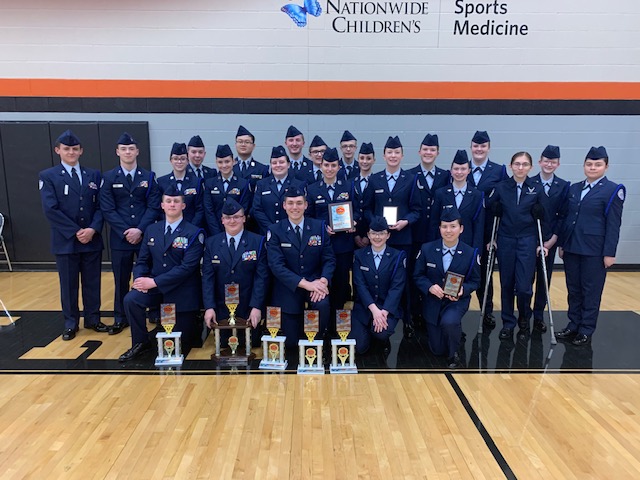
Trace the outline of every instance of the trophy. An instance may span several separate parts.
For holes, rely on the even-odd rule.
[[[465,276],[451,272],[447,272],[443,289],[444,294],[456,298],[459,296],[460,292]]]
[[[299,374],[325,374],[322,352],[323,344],[322,340],[314,340],[319,330],[319,324],[320,316],[318,310],[304,310],[304,330],[307,340],[299,340],[299,364],[297,370]]]
[[[234,316],[239,303],[239,288],[238,284],[233,283],[225,285],[225,304],[229,310],[229,318],[218,322],[213,327],[215,339],[215,352],[211,357],[218,365],[225,366],[247,366],[255,356],[251,351],[251,324],[245,319]],[[245,338],[245,352],[238,351],[239,344],[238,330],[243,330]],[[221,348],[221,331],[227,331],[230,330],[230,335],[227,341],[228,348]]]
[[[357,368],[355,365],[355,350],[356,340],[347,338],[351,328],[351,310],[336,310],[336,329],[340,339],[332,339],[331,343],[332,349],[332,361],[330,367],[330,373],[357,373]]]
[[[158,355],[155,361],[155,366],[178,366],[182,365],[184,358],[181,352],[181,332],[172,332],[176,322],[176,317],[175,304],[161,304],[161,324],[166,332],[158,332],[156,336],[158,344]]]
[[[278,336],[281,324],[281,307],[267,307],[266,312],[266,321],[268,330],[271,335],[263,335],[261,339],[263,347],[263,357],[258,368],[266,370],[285,370],[288,363],[285,357],[285,344],[286,336]]]

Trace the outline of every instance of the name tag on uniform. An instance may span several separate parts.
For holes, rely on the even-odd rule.
[[[155,242],[154,238],[150,238],[147,244],[149,246],[155,246]]]
[[[384,193],[384,189],[378,189],[373,192],[377,194],[380,193]]]
[[[220,260],[212,260],[211,263],[214,264],[220,264]]]
[[[325,200],[324,199],[320,199],[315,201],[316,204],[325,203]]]
[[[432,263],[427,263],[427,267],[434,268],[436,268],[436,264]]]
[[[368,271],[370,270],[369,267],[361,266],[360,265],[360,269],[364,271]]]
[[[288,248],[292,247],[292,244],[290,243],[281,243],[280,246],[283,247]]]
[[[113,186],[112,184],[113,188],[123,188],[124,185],[122,184],[113,184]]]
[[[254,179],[262,179],[262,175],[256,174],[251,174],[251,178]]]
[[[69,187],[70,186],[66,185],[64,187],[64,195],[68,195],[69,191]]]
[[[264,191],[263,190],[262,195],[267,195],[271,193],[271,191]]]
[[[220,194],[220,192],[217,188],[215,189],[210,191],[211,194],[214,195]]]

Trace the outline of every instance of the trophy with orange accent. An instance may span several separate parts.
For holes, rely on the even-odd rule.
[[[357,373],[357,368],[355,365],[355,350],[356,340],[347,338],[351,328],[351,310],[336,310],[336,329],[340,339],[332,339],[331,343],[332,349],[332,361],[330,367],[330,373]]]
[[[161,315],[160,320],[165,332],[158,332],[156,336],[158,344],[158,355],[155,361],[155,366],[178,366],[182,365],[184,358],[181,352],[181,332],[172,332],[176,323],[176,315],[175,304],[161,304]]]
[[[300,374],[325,374],[323,362],[323,340],[314,340],[319,330],[320,315],[318,310],[304,310],[304,330],[307,340],[299,340],[299,363],[297,371]]]
[[[246,319],[234,316],[239,303],[239,284],[225,284],[225,304],[229,311],[229,318],[218,322],[213,327],[215,342],[215,352],[211,357],[218,365],[225,366],[246,366],[255,358],[255,354],[251,352],[251,324]],[[221,330],[231,330],[227,343],[228,347],[221,348]],[[245,351],[239,350],[239,331],[244,331],[245,341]]]
[[[263,357],[258,368],[268,370],[285,370],[288,363],[285,357],[285,344],[286,336],[278,336],[281,325],[281,307],[267,307],[266,312],[266,324],[270,335],[263,335],[261,339],[263,347]]]

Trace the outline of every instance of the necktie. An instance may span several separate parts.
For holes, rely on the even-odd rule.
[[[430,189],[431,188],[432,188],[434,180],[434,176],[433,172],[429,171],[425,176],[425,178]]]
[[[322,178],[322,172],[321,170],[317,170],[316,173],[316,181],[320,181]]]
[[[241,171],[244,173],[246,171],[247,167],[246,162],[242,161],[241,164]]]
[[[176,185],[179,191],[182,191],[182,180],[177,180],[176,183]]]
[[[353,169],[353,167],[351,166],[346,166],[347,173],[347,177],[349,177],[350,176]]]
[[[71,172],[72,170],[72,180],[74,184],[77,188],[80,188],[81,184],[79,177],[75,168],[76,167],[72,167]]]
[[[519,205],[520,198],[522,189],[523,188],[519,185],[517,185],[517,204]]]
[[[229,243],[229,248],[232,255],[232,257],[236,250],[235,239],[234,237],[231,237]]]
[[[462,190],[459,190],[459,191],[455,193],[455,198],[456,206],[459,207],[463,199],[464,193]]]
[[[362,193],[367,188],[368,184],[368,177],[366,178],[361,179],[360,184]]]
[[[280,191],[282,187],[282,181],[280,180],[279,179],[276,183],[278,191]]]
[[[434,177],[434,176],[433,172],[429,171],[427,174],[427,177],[429,177],[433,179]]]
[[[302,240],[301,229],[299,225],[296,225],[295,230],[295,232],[299,239]]]
[[[393,175],[391,175],[387,177],[388,183],[388,187],[389,191],[392,191],[396,183],[396,177]]]
[[[444,249],[443,252],[443,260],[442,258],[444,271],[447,271],[451,263],[453,256],[453,252],[449,249]]]
[[[165,235],[165,247],[168,246],[171,240],[172,231],[170,225],[167,225],[167,227]]]
[[[298,162],[294,162],[294,170],[297,171],[299,170],[299,164]]]
[[[476,184],[476,186],[479,182],[481,178],[483,171],[481,167],[475,167],[473,170],[473,177]]]
[[[545,182],[543,185],[544,186],[544,190],[546,195],[549,196],[550,186],[550,184]]]
[[[126,176],[127,182],[129,187],[131,187],[133,182],[132,176],[131,173],[128,173]]]
[[[473,171],[474,174],[479,172],[482,173],[482,171],[481,167],[475,167]]]
[[[331,200],[335,199],[334,198],[334,186],[328,186],[328,192]]]
[[[379,269],[379,266],[381,261],[382,255],[380,254],[374,254],[374,261],[376,269]]]
[[[202,179],[203,178],[201,169],[199,168],[196,169],[196,174],[199,179]]]
[[[590,190],[592,187],[591,185],[585,182],[585,185],[582,190],[581,199],[582,200]]]
[[[223,183],[223,188],[225,192],[227,192],[229,184],[229,181],[228,180],[224,180]]]

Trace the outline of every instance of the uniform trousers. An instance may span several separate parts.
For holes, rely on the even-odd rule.
[[[79,325],[79,311],[78,294],[80,286],[80,278],[82,285],[82,294],[84,313],[84,323],[85,327],[97,324],[100,320],[100,307],[101,265],[102,251],[88,252],[56,255],[56,263],[59,276],[62,308],[65,329],[76,329]]]
[[[384,342],[388,341],[394,333],[398,323],[399,319],[390,313],[387,319],[388,327],[380,332],[374,332],[372,315],[368,308],[364,307],[359,303],[354,306],[352,314],[352,329],[348,338],[356,339],[356,352],[360,354],[367,352],[370,347],[371,338]]]
[[[563,258],[568,294],[568,316],[569,320],[568,329],[590,337],[595,331],[603,291],[606,278],[606,269],[604,265],[602,256],[587,256],[564,252]]]
[[[128,324],[125,312],[123,302],[130,289],[130,284],[134,263],[140,248],[133,250],[111,250],[111,259],[114,278],[114,323]]]
[[[452,358],[459,349],[461,344],[462,328],[461,324],[462,318],[459,308],[446,308],[446,304],[451,304],[451,302],[445,299],[440,313],[440,317],[437,325],[431,323],[427,323],[428,344],[431,351],[434,355],[447,355],[448,358]]]
[[[306,338],[304,331],[304,316],[302,312],[297,314],[282,312],[282,319],[281,327],[282,333],[286,336],[286,340],[285,344],[287,348],[297,348],[298,344],[298,340]],[[310,302],[308,310],[318,310],[320,315],[319,330],[315,340],[321,340],[324,338],[329,325],[330,309],[330,297],[328,296],[318,302]]]

